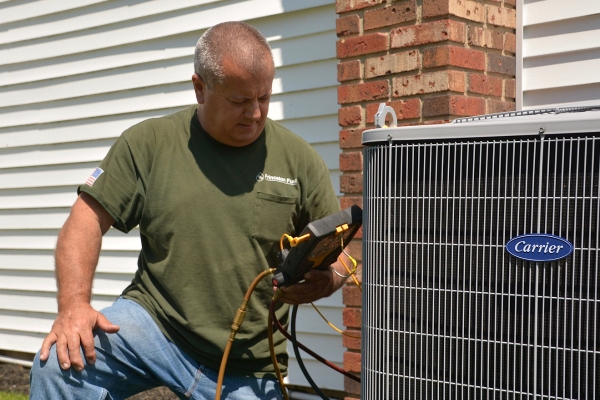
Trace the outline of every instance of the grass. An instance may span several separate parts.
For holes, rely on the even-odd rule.
[[[0,391],[0,400],[27,400],[28,396],[24,394],[13,393],[4,391]]]

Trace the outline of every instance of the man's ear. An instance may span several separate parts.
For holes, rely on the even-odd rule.
[[[206,85],[202,78],[198,75],[193,73],[192,77],[192,81],[196,97],[198,104],[204,104],[205,98]]]

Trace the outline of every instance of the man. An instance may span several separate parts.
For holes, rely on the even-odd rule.
[[[192,80],[198,105],[166,117],[141,122],[123,133],[85,185],[79,187],[79,196],[58,238],[56,253],[56,273],[58,289],[58,316],[33,364],[31,392],[32,399],[121,399],[153,387],[166,385],[181,398],[214,399],[219,365],[234,316],[249,285],[260,272],[275,266],[279,240],[283,233],[298,235],[307,223],[340,210],[325,164],[307,143],[267,118],[274,70],[272,54],[265,38],[254,28],[245,23],[229,22],[210,28],[197,42]],[[274,290],[266,279],[256,289],[230,355],[223,390],[223,399],[280,399],[281,393],[273,373],[267,342],[267,309]],[[92,280],[101,247],[102,235],[112,226],[126,233],[139,224],[142,246],[135,278],[113,305],[99,313],[90,306]],[[298,305],[328,296],[344,284],[344,268],[336,263],[333,270],[308,272],[304,282],[285,289],[281,301]],[[285,339],[279,334],[276,338],[277,357],[283,365],[287,362]],[[287,306],[278,302],[277,317],[283,322],[287,321]]]

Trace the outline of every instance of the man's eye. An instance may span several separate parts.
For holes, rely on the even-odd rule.
[[[235,106],[239,106],[243,105],[243,102],[241,101],[236,101],[230,100],[230,103]]]

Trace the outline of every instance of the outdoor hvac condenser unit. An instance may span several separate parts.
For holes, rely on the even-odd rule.
[[[450,124],[397,128],[393,114],[391,126],[364,131],[364,175],[362,400],[401,399],[600,399],[600,197],[600,112],[580,108],[515,112],[464,119]],[[382,105],[375,121],[383,127],[383,118],[394,111]]]

